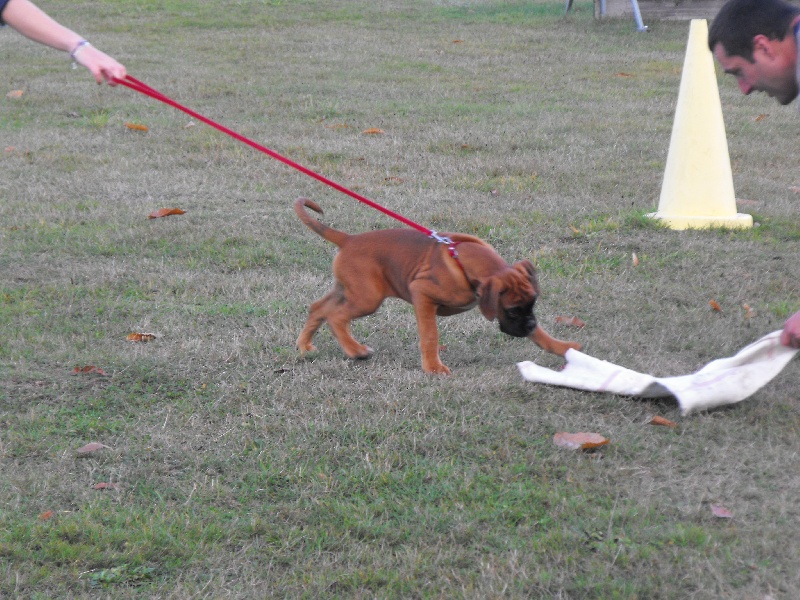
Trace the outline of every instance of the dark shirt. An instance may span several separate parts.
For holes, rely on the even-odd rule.
[[[5,25],[5,23],[2,18],[2,13],[6,5],[9,1],[10,0],[0,0],[0,25]]]

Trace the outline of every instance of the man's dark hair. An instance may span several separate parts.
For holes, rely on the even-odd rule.
[[[753,38],[758,35],[763,35],[772,40],[783,40],[788,32],[792,21],[800,12],[800,8],[783,0],[729,0],[720,10],[709,28],[709,47],[713,53],[716,44],[721,43],[728,56],[740,56],[752,63],[753,57]]]

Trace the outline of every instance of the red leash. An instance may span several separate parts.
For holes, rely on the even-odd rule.
[[[257,143],[234,131],[182,105],[140,81],[127,74],[124,80],[114,78],[114,82],[139,92],[173,107],[255,149],[266,154],[303,173],[379,211],[425,234],[439,242],[447,245],[448,251],[463,271],[463,266],[458,258],[456,247],[459,242],[454,242],[447,237],[439,236],[436,231],[424,227],[325,177],[293,161],[268,148]]]
[[[305,174],[378,210],[409,226],[429,235],[434,232],[390,210],[383,207],[363,196],[338,184],[331,180],[259,144],[230,129],[211,120],[180,104],[143,83],[128,75],[125,80],[115,79],[115,82],[169,105],[188,114],[194,118],[205,123],[242,142],[300,171]]]

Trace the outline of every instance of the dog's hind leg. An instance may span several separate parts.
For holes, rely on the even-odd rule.
[[[311,305],[306,323],[296,342],[296,345],[302,355],[308,352],[312,352],[316,351],[316,347],[312,344],[312,338],[319,328],[326,321],[326,312],[325,307],[331,300],[330,296],[335,292],[331,291],[328,295],[317,301]]]
[[[371,314],[379,308],[380,302],[374,306],[355,307],[346,297],[346,292],[342,285],[337,282],[333,290],[321,299],[311,305],[307,322],[297,341],[297,346],[302,354],[316,350],[312,343],[312,337],[323,323],[327,322],[345,354],[352,359],[360,359],[369,358],[373,352],[372,348],[362,344],[354,339],[350,331],[350,322],[354,319]]]
[[[370,347],[360,343],[352,336],[350,329],[350,324],[351,320],[348,316],[338,311],[328,317],[328,323],[344,352],[350,359],[366,359],[372,356],[374,350]]]

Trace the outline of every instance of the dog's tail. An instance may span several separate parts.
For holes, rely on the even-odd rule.
[[[313,218],[305,209],[305,206],[320,214],[324,213],[317,203],[311,200],[303,198],[298,198],[294,204],[294,210],[302,222],[313,231],[325,239],[340,247],[349,236],[347,233],[332,228],[326,225],[317,219]]]

